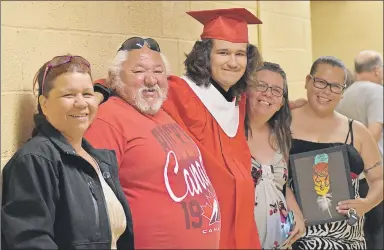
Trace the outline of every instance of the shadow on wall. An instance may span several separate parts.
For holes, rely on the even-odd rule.
[[[2,95],[1,104],[2,108],[1,121],[2,125],[1,142],[1,169],[6,163],[23,144],[31,137],[31,133],[34,126],[33,123],[33,117],[36,105],[35,97],[30,93],[23,92],[15,94],[11,93]]]
[[[35,113],[36,109],[36,100],[37,100],[36,96],[32,95],[22,95],[18,107],[17,107],[19,111],[16,116],[15,119],[16,141],[17,150],[18,149],[29,139],[31,138],[32,131],[34,127],[33,117]]]

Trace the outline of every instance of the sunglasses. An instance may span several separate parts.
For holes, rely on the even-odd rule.
[[[89,69],[91,67],[89,62],[87,60],[80,56],[56,56],[48,63],[45,69],[41,89],[41,93],[44,93],[44,86],[47,75],[50,69],[54,68],[67,63],[71,62],[72,59],[79,59],[79,63],[86,65]]]
[[[133,37],[126,40],[119,49],[118,51],[129,51],[135,49],[140,49],[144,47],[145,45],[149,48],[154,51],[161,52],[160,50],[160,46],[159,45],[154,39],[150,38]]]

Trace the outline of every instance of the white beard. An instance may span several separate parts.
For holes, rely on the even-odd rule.
[[[167,95],[167,89],[163,90],[157,85],[156,85],[152,87],[144,87],[140,88],[137,92],[132,95],[133,104],[141,113],[146,114],[153,115],[157,113],[160,109],[161,108],[163,103],[166,99]],[[148,103],[143,97],[143,92],[147,90],[150,90],[155,91],[158,95],[159,96],[157,100],[152,104]]]

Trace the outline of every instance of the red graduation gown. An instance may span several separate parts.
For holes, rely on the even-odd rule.
[[[183,128],[187,131],[197,144],[201,152],[206,171],[214,187],[219,201],[221,212],[221,225],[220,248],[230,248],[261,249],[259,238],[253,213],[254,211],[254,186],[250,171],[251,169],[251,157],[244,133],[245,103],[245,96],[242,97],[239,103],[239,124],[235,136],[231,137],[226,134],[207,108],[191,88],[185,80],[172,75],[169,79],[169,87],[168,98],[163,105],[163,109]]]

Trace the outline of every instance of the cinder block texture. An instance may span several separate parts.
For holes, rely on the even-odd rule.
[[[311,20],[310,19],[310,1],[259,1],[259,8],[260,16],[264,23],[260,27],[260,38],[259,45],[261,49],[264,60],[274,62],[280,64],[287,74],[289,89],[289,99],[295,99],[301,97],[305,97],[304,84],[306,75],[312,62]]]
[[[341,59],[349,69],[354,70],[354,57],[362,50],[375,50],[383,53],[383,1],[312,1],[311,5],[313,44],[313,60],[321,56],[332,55]]]
[[[129,37],[136,36],[151,37],[158,40],[163,52],[169,58],[174,75],[181,75],[184,71],[183,61],[186,59],[184,54],[190,51],[195,41],[199,39],[202,31],[202,25],[184,12],[191,10],[222,8],[245,7],[253,13],[257,14],[257,1],[252,1],[1,1],[1,128],[2,132],[1,141],[1,167],[29,137],[33,126],[32,117],[37,102],[32,95],[32,80],[39,67],[54,56],[69,53],[83,56],[91,62],[94,79],[106,76],[108,66],[122,42]],[[257,45],[258,31],[257,27],[250,27],[249,32],[251,42]]]
[[[16,92],[1,93],[1,96],[1,159],[5,158],[9,158],[24,142],[30,138],[33,127],[33,123],[32,122],[35,109],[36,108],[34,95],[33,97],[31,93],[20,91]]]

